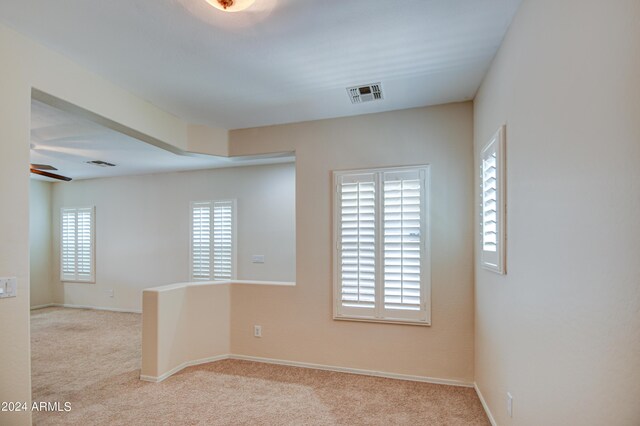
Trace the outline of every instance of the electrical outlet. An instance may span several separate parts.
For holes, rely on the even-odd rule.
[[[508,392],[507,393],[507,412],[509,416],[509,417],[513,417],[513,399],[512,395]]]
[[[111,298],[115,297],[114,296],[114,290],[112,289],[108,289],[110,290],[105,290],[105,293]]]
[[[259,325],[254,325],[254,337],[260,338],[261,336],[262,338],[262,327]]]

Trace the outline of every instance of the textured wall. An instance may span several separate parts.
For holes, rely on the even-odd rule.
[[[289,164],[255,166],[87,180],[53,184],[53,252],[55,261],[52,275],[57,303],[135,310],[142,309],[142,289],[189,280],[190,202],[234,198],[237,202],[237,280],[295,281],[295,165]],[[96,283],[61,283],[59,278],[60,208],[74,206],[96,206]],[[253,264],[250,259],[253,254],[265,255],[265,264]]]
[[[507,234],[507,276],[501,276],[477,268],[476,297],[476,381],[499,425],[640,425],[640,238],[639,218],[640,198],[640,2],[636,0],[525,0],[475,101],[475,140],[476,154],[501,124],[507,123]],[[506,392],[514,396],[512,419],[506,413]]]
[[[30,281],[30,303],[31,307],[54,303],[52,281],[52,214],[51,183],[31,179],[30,184],[29,205]]]
[[[0,56],[3,67],[0,82],[0,191],[3,197],[3,207],[0,211],[0,233],[4,241],[0,248],[0,276],[16,276],[18,280],[18,298],[0,300],[0,340],[3,344],[0,353],[0,401],[30,401],[29,306],[29,160],[31,87],[34,87],[88,109],[96,113],[162,140],[172,141],[180,146],[186,146],[187,134],[186,124],[76,65],[67,59],[35,43],[0,25]],[[4,413],[0,414],[0,423],[4,425],[30,424],[30,413]]]
[[[457,380],[473,382],[473,242],[472,103],[460,103],[355,117],[234,131],[230,133],[232,155],[296,150],[297,287],[237,286],[232,287],[231,351],[238,354]],[[432,294],[432,327],[336,321],[332,320],[332,197],[331,170],[408,165],[431,164]],[[252,333],[254,323],[263,325],[263,338],[255,339]]]

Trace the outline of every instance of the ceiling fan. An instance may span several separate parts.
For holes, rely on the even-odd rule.
[[[50,172],[59,170],[51,165],[41,164],[30,164],[30,171],[31,173],[63,181],[71,181],[72,179],[68,177],[53,173]]]

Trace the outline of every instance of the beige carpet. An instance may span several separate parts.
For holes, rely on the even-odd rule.
[[[473,389],[394,380],[234,360],[228,360],[189,368],[158,384],[139,382],[141,316],[134,314],[55,308],[49,308],[32,312],[32,365],[34,401],[71,401],[72,409],[67,413],[34,413],[34,424],[41,425],[488,425],[488,421]]]

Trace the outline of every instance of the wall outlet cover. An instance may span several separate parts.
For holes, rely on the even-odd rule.
[[[17,277],[5,277],[0,279],[0,298],[9,298],[17,296]]]

